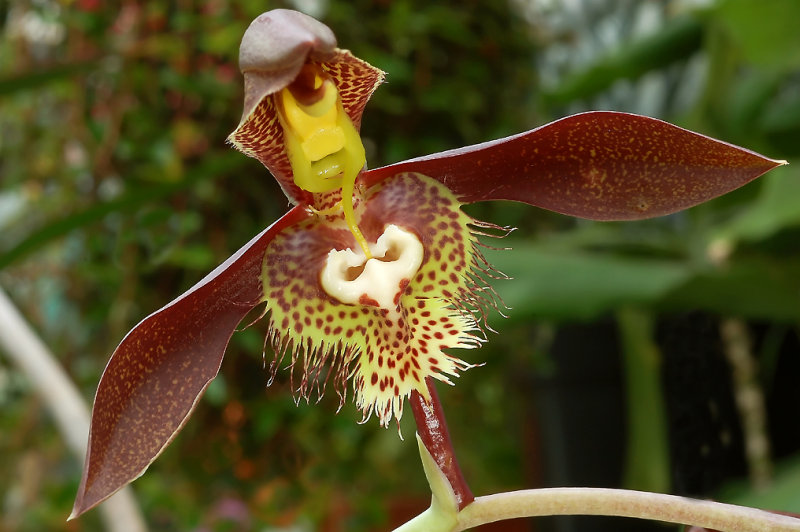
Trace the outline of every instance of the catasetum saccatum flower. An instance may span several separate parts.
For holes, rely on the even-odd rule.
[[[482,258],[475,234],[490,226],[471,219],[459,209],[465,203],[509,199],[570,215],[597,220],[642,219],[687,208],[739,187],[781,163],[657,120],[623,113],[595,112],[575,115],[508,138],[367,170],[359,132],[362,112],[370,96],[385,77],[381,71],[337,47],[333,33],[320,22],[294,11],[276,10],[257,17],[243,37],[240,56],[245,88],[243,119],[228,140],[237,148],[262,162],[276,178],[294,207],[191,289],[138,324],[119,344],[103,373],[95,399],[86,465],[72,516],[80,515],[144,472],[184,424],[210,381],[216,376],[231,334],[246,314],[263,302],[269,317],[268,340],[276,354],[273,372],[284,355],[299,379],[298,393],[306,398],[332,375],[342,399],[350,384],[365,419],[374,413],[383,426],[402,415],[404,400],[413,390],[427,398],[426,376],[445,381],[471,365],[450,353],[451,348],[476,347],[482,339],[482,313],[495,302],[484,278],[493,272]]]

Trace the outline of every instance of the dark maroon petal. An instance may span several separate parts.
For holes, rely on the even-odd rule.
[[[197,284],[175,300],[146,318],[128,333],[114,352],[101,378],[94,402],[87,454],[83,475],[71,517],[76,517],[94,506],[143,473],[182,427],[208,384],[216,376],[231,335],[242,318],[262,300],[261,272],[265,248],[280,230],[307,217],[307,211],[297,207],[257,236]]]
[[[417,426],[417,432],[425,447],[442,473],[447,479],[452,489],[457,502],[458,510],[462,510],[474,501],[474,497],[464,477],[455,455],[443,409],[434,384],[431,377],[425,379],[430,399],[430,403],[417,391],[412,392],[409,400]]]
[[[609,112],[589,112],[564,118],[531,131],[507,138],[410,160],[367,172],[362,179],[368,186],[401,172],[416,172],[435,178],[450,188],[462,201],[513,200],[569,215],[596,220],[623,220],[649,218],[682,210],[736,189],[784,162],[768,159],[758,154],[678,127],[659,120],[625,113]]]

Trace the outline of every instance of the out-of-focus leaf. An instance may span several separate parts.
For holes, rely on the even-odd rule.
[[[730,129],[740,138],[746,139],[751,137],[754,125],[763,123],[764,112],[775,100],[775,96],[784,78],[782,74],[772,74],[747,77],[740,79],[732,86],[725,89],[731,92],[730,102],[725,107]]]
[[[720,495],[721,500],[736,504],[785,512],[800,513],[800,474],[800,455],[778,462],[773,480],[767,488],[755,491],[747,481],[736,482],[724,488]]]
[[[760,193],[757,198],[744,208],[744,212],[719,229],[722,238],[735,240],[742,239],[754,241],[767,238],[776,232],[788,226],[800,224],[800,209],[798,209],[798,198],[800,198],[800,176],[791,166],[774,172],[765,178],[761,186]]]
[[[624,486],[629,489],[659,492],[667,492],[670,488],[670,472],[665,400],[662,389],[661,353],[654,340],[654,316],[644,311],[626,307],[616,313],[618,328],[623,349],[625,381],[627,396],[627,448],[624,470]]]
[[[497,283],[496,288],[511,310],[511,318],[518,319],[532,317],[562,319],[590,319],[626,303],[646,304],[654,302],[689,279],[693,272],[682,263],[662,260],[627,258],[611,254],[592,254],[578,251],[572,252],[556,251],[523,242],[511,242],[512,251],[488,251],[489,260],[502,271],[512,277],[514,281]]]
[[[588,98],[605,90],[615,82],[624,79],[633,80],[653,70],[663,68],[677,61],[684,60],[701,49],[704,30],[702,22],[694,17],[682,17],[670,21],[658,32],[637,42],[632,43],[610,55],[602,58],[584,70],[569,77],[558,87],[542,95],[549,104],[561,104],[576,100]]]
[[[402,172],[417,172],[439,180],[465,203],[503,199],[517,201],[572,216],[597,220],[631,220],[655,217],[685,209],[736,189],[784,162],[768,159],[756,153],[681,128],[656,119],[620,112],[589,112],[571,116],[515,136],[426,156],[369,171],[363,177],[368,185]]]
[[[190,186],[199,181],[216,177],[223,173],[242,166],[247,162],[233,153],[226,153],[214,157],[180,181],[162,183],[144,188],[132,189],[119,198],[103,203],[99,203],[51,222],[6,250],[0,249],[0,270],[35,251],[53,240],[81,227],[97,222],[110,213],[128,212],[159,199],[166,197]]]
[[[92,61],[77,62],[64,65],[55,66],[48,69],[28,72],[8,77],[0,78],[0,95],[9,94],[15,92],[34,89],[72,76],[86,73],[97,68],[99,64],[99,60],[90,60]]]
[[[725,315],[736,315],[749,318],[776,320],[800,320],[800,278],[797,274],[800,269],[800,258],[775,261],[768,258],[740,257],[735,262],[712,271],[701,273],[665,298],[663,303],[667,309],[701,309]]]
[[[760,65],[780,70],[787,70],[800,66],[800,41],[797,37],[797,22],[800,18],[800,3],[795,0],[772,0],[756,4],[751,0],[725,0],[716,7],[716,14],[740,46],[747,60]]]
[[[800,154],[800,83],[793,83],[773,97],[758,118],[757,123],[759,128],[768,138],[771,144],[790,156]]]

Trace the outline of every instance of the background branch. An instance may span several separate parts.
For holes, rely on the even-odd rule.
[[[89,429],[90,412],[81,395],[53,355],[24,319],[0,287],[0,349],[25,376],[45,403],[62,435],[67,446],[80,462],[84,460]],[[106,529],[112,532],[146,532],[147,527],[130,487],[126,487],[99,507]]]

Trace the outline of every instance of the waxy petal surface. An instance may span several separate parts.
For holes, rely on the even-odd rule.
[[[114,352],[102,376],[94,402],[87,454],[83,475],[71,517],[76,517],[94,506],[143,473],[183,426],[209,382],[217,375],[229,339],[242,318],[264,299],[261,276],[264,253],[269,243],[280,230],[307,217],[308,212],[298,206],[257,236],[221,265],[180,297],[146,318],[130,331]]]
[[[656,119],[624,113],[599,111],[570,116],[525,133],[494,141],[426,156],[372,170],[363,177],[367,187],[397,173],[413,171],[437,179],[448,187],[462,201],[467,203],[491,200],[507,200],[518,201],[568,215],[597,220],[626,220],[650,218],[682,210],[736,189],[784,162],[768,159],[754,152],[689,131]]]

